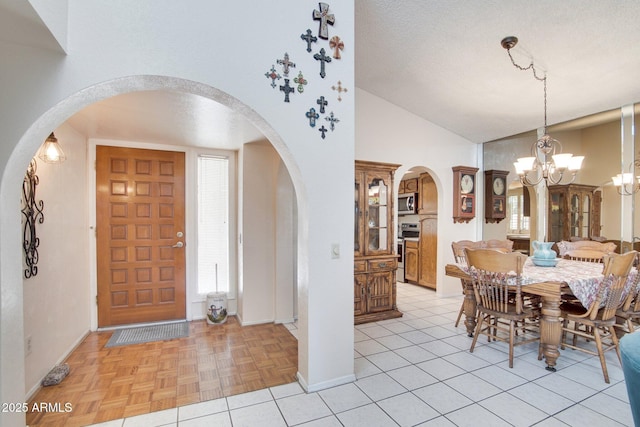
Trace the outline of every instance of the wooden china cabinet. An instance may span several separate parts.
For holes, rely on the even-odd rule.
[[[395,170],[401,165],[364,161],[355,161],[355,189],[354,193],[355,209],[354,262],[354,306],[355,324],[370,322],[392,318],[402,317],[402,313],[397,310],[396,301],[396,273],[398,256],[395,252],[394,225],[394,206],[393,181]]]
[[[601,223],[601,192],[596,189],[599,187],[579,184],[571,184],[567,185],[553,185],[548,187],[549,200],[548,207],[548,242],[558,242],[562,240],[570,240],[572,236],[587,239],[600,236]]]

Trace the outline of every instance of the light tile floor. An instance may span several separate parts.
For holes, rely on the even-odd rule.
[[[463,297],[439,298],[433,291],[416,286],[398,283],[398,307],[405,315],[399,319],[355,326],[355,370],[357,381],[318,392],[307,394],[295,383],[100,424],[108,427],[153,426],[227,426],[240,427],[267,426],[362,427],[383,426],[562,426],[634,426],[622,371],[616,354],[608,351],[607,360],[611,384],[605,384],[598,358],[570,350],[562,350],[555,373],[545,371],[543,362],[537,360],[537,344],[517,346],[513,369],[508,368],[507,344],[479,340],[474,354],[469,352],[470,340],[463,326],[453,327]],[[295,324],[289,328],[295,336]]]

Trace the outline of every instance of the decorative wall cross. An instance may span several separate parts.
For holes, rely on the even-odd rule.
[[[289,72],[289,68],[295,68],[296,64],[290,61],[288,53],[285,53],[283,59],[278,59],[277,62],[278,64],[283,65],[283,72],[284,76],[288,76]]]
[[[347,88],[343,88],[341,84],[341,81],[337,81],[337,86],[332,86],[331,89],[337,91],[338,93],[338,101],[340,101],[342,100],[341,95],[342,92],[347,92]]]
[[[318,98],[316,102],[319,106],[320,113],[324,114],[325,112],[325,106],[328,105],[328,102],[326,101],[324,96],[320,96],[320,98]]]
[[[316,123],[316,121],[319,117],[319,115],[316,111],[315,108],[311,107],[309,111],[305,113],[305,116],[309,119],[309,123],[310,127],[315,127]]]
[[[320,75],[323,79],[326,75],[325,70],[325,63],[331,62],[331,57],[325,55],[326,52],[324,48],[321,48],[320,53],[314,54],[314,59],[318,60],[321,64],[321,68]]]
[[[283,91],[285,94],[284,102],[290,102],[289,100],[289,96],[291,93],[295,93],[295,89],[288,84],[290,80],[285,78],[285,85],[280,85],[280,91]]]
[[[330,127],[331,131],[334,131],[335,126],[335,122],[336,123],[340,122],[340,120],[334,116],[333,110],[329,116],[325,117],[325,120],[329,122],[330,122]]]
[[[333,58],[337,59],[341,59],[341,56],[340,51],[344,49],[344,44],[342,40],[337,36],[333,36],[329,41],[329,45],[331,49],[334,49]]]
[[[277,86],[275,82],[276,79],[280,79],[281,77],[276,71],[274,66],[273,64],[270,70],[271,71],[266,72],[265,75],[266,77],[271,79],[272,80],[271,84],[272,88],[275,88]]]
[[[328,24],[334,25],[335,21],[335,18],[333,14],[328,14],[329,8],[329,4],[320,2],[319,5],[319,10],[313,10],[313,20],[319,20],[319,28],[318,37],[324,39],[328,39]]]
[[[325,135],[328,130],[323,126],[325,125],[321,126],[318,130],[322,133],[321,134],[322,139],[325,139]]]
[[[311,52],[312,51],[311,47],[311,43],[317,42],[317,37],[316,37],[312,35],[312,31],[310,29],[306,29],[306,34],[304,33],[300,35],[301,39],[307,42],[307,52]]]
[[[302,93],[304,90],[304,85],[307,85],[308,81],[305,79],[304,78],[302,73],[301,70],[296,78],[294,78],[294,82],[298,85],[297,88],[298,92]]]

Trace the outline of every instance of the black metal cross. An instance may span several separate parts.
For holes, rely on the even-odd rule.
[[[333,25],[335,22],[335,17],[333,14],[329,14],[329,4],[325,3],[319,2],[319,10],[313,10],[313,19],[320,21],[319,25],[319,29],[318,36],[323,39],[328,39],[328,29],[327,25],[329,24]]]
[[[285,83],[285,85],[280,85],[280,91],[283,91],[285,94],[284,102],[290,102],[289,99],[289,94],[291,93],[295,93],[295,89],[289,85],[289,79],[284,79]]]
[[[319,97],[316,102],[320,107],[319,106],[320,113],[324,114],[325,112],[325,106],[329,105],[328,104],[328,101],[326,101],[324,96]]]
[[[325,139],[325,135],[328,130],[324,127],[324,125],[318,129],[322,134],[322,139]]]
[[[313,107],[309,109],[309,111],[305,113],[305,115],[309,120],[309,124],[311,127],[315,127],[316,123],[316,121],[319,117],[319,115]]]
[[[278,59],[277,62],[278,64],[283,65],[283,72],[284,76],[288,76],[289,70],[290,67],[295,69],[296,65],[296,64],[290,61],[288,53],[285,53],[283,59]]]
[[[330,127],[331,131],[334,131],[335,126],[335,122],[336,123],[340,122],[340,120],[334,116],[333,110],[329,116],[325,117],[325,120],[329,122],[330,122]]]
[[[321,62],[321,68],[320,75],[323,79],[326,75],[325,70],[325,63],[331,62],[331,57],[324,54],[326,53],[325,48],[321,48],[320,53],[314,54],[314,59],[315,59]]]
[[[311,43],[316,42],[317,42],[317,37],[316,37],[312,35],[312,31],[310,29],[306,29],[306,34],[301,34],[300,36],[302,40],[306,41],[307,45],[307,52],[311,52]]]

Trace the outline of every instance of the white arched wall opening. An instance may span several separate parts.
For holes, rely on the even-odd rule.
[[[440,261],[448,258],[444,255],[450,253],[450,248],[444,246],[446,239],[439,238],[442,234],[442,230],[445,218],[450,219],[443,211],[443,187],[442,182],[433,169],[421,165],[407,166],[402,165],[398,170],[395,176],[394,189],[397,196],[400,182],[404,177],[416,177],[424,173],[428,173],[434,181],[437,195],[437,221],[436,236],[437,240],[436,249],[436,281],[437,286],[435,290],[436,294],[443,296],[454,294],[445,284],[444,280],[445,276],[445,268],[446,262]],[[398,217],[397,225],[403,222],[400,217]],[[417,214],[412,220],[419,221]]]
[[[0,221],[0,289],[1,293],[0,330],[0,400],[4,402],[19,402],[25,398],[24,381],[25,375],[24,338],[22,258],[20,216],[20,190],[25,168],[51,130],[56,128],[74,114],[91,104],[120,94],[148,90],[170,90],[183,92],[208,98],[222,104],[243,115],[250,121],[266,136],[280,156],[289,173],[296,194],[298,223],[297,266],[297,284],[306,286],[308,282],[308,237],[307,228],[308,216],[306,191],[299,168],[285,143],[273,128],[254,110],[224,92],[202,83],[170,77],[145,75],[120,78],[95,85],[78,92],[59,103],[39,117],[27,130],[20,139],[10,157],[0,183],[0,205],[3,211]],[[301,373],[308,372],[308,352],[298,351],[298,368]],[[297,338],[304,346],[308,341],[308,330],[301,323]],[[306,310],[307,299],[298,298],[299,310]]]

